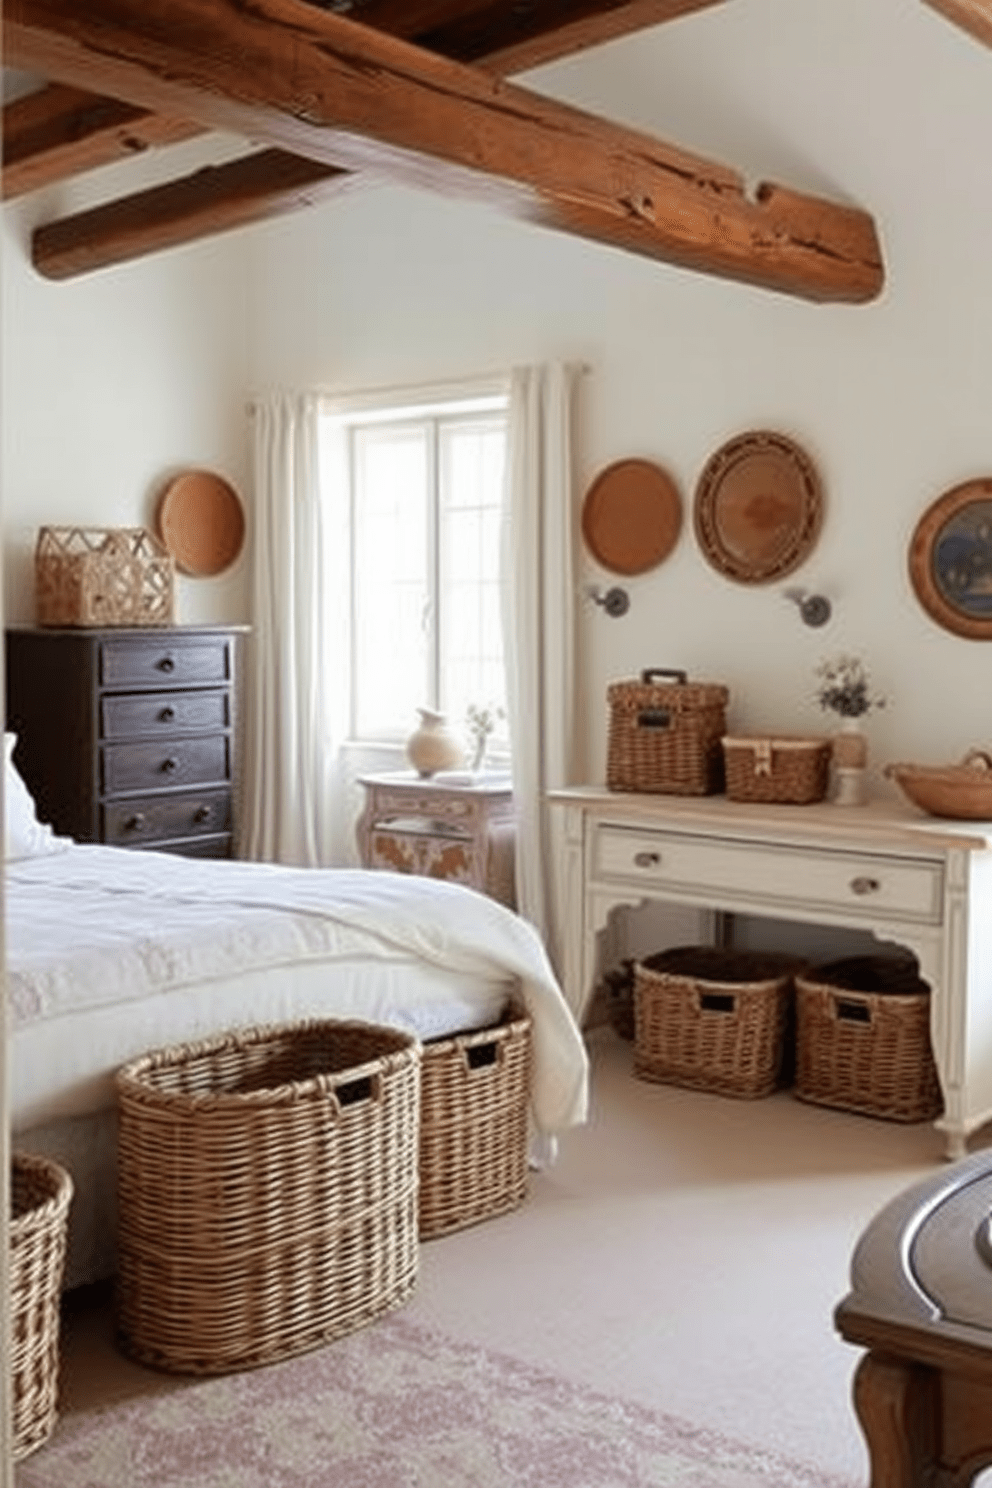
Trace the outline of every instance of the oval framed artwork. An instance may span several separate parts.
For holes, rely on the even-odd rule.
[[[173,479],[161,494],[157,511],[158,534],[181,572],[194,577],[214,577],[229,568],[240,554],[245,534],[245,519],[240,499],[231,485],[220,476],[204,470],[190,470]]]
[[[966,481],[949,489],[926,510],[914,530],[909,547],[908,560],[910,578],[918,600],[931,617],[950,632],[972,639],[992,640],[992,477]]]
[[[682,525],[682,503],[676,484],[663,468],[644,458],[627,458],[607,466],[593,481],[584,500],[581,519],[583,538],[590,553],[604,568],[622,575],[637,575],[654,568],[666,558],[675,546]]]
[[[740,583],[765,584],[791,572],[805,560],[819,536],[823,513],[822,487],[815,465],[805,451],[790,438],[772,431],[748,431],[726,442],[708,459],[697,484],[694,503],[694,525],[698,543],[709,564],[726,577]]]

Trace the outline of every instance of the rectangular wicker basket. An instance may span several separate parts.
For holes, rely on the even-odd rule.
[[[815,737],[742,737],[725,736],[722,741],[725,763],[726,793],[731,800],[772,803],[809,804],[824,800],[828,789],[832,744],[830,739]]]
[[[497,1026],[424,1044],[422,1050],[419,1221],[419,1238],[430,1239],[515,1209],[526,1199],[528,1184],[528,1115],[531,1079],[531,1020],[521,1010],[510,1008]]]
[[[898,956],[849,957],[814,969],[796,978],[796,1096],[805,1101],[900,1122],[930,1121],[940,1114],[943,1104],[930,1038],[930,986],[918,976],[915,958]]]
[[[160,626],[174,623],[174,560],[152,533],[145,528],[123,529],[44,526],[40,528],[35,549],[36,614],[39,625],[75,627],[128,626]]]
[[[416,1283],[420,1043],[400,1030],[355,1022],[315,1021],[248,1029],[147,1054],[119,1070],[118,1245],[117,1327],[124,1350],[148,1365],[181,1373],[214,1374],[269,1363],[325,1343],[370,1322],[408,1299]]]
[[[724,783],[722,738],[726,730],[727,687],[719,684],[690,683],[684,672],[657,668],[644,670],[639,680],[617,682],[608,686],[609,722],[607,757],[607,785],[610,790],[635,792],[701,795],[722,791]]]
[[[638,1077],[741,1098],[756,1098],[770,1095],[781,1083],[787,1060],[787,1039],[790,1034],[794,975],[807,964],[789,955],[729,950],[705,945],[672,948],[634,964],[634,1005],[635,1032],[634,1071]]]
[[[9,1269],[13,1459],[19,1461],[44,1443],[53,1432],[57,1418],[61,1288],[66,1254],[68,1215],[74,1187],[68,1173],[50,1159],[17,1152],[12,1157],[10,1198]]]

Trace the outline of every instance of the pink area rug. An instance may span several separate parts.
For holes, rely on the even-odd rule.
[[[764,1488],[854,1488],[851,1484],[666,1415],[588,1390],[514,1359],[460,1343],[396,1315],[319,1350],[260,1370],[206,1380],[170,1381],[163,1391],[97,1410],[65,1414],[49,1442],[17,1466],[15,1488],[389,1488]]]

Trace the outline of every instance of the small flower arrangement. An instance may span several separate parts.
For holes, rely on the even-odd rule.
[[[834,712],[844,718],[855,718],[863,716],[873,709],[880,709],[885,706],[886,698],[872,692],[868,673],[860,658],[850,655],[841,655],[818,665],[816,672],[819,682],[816,695],[821,709]]]
[[[472,756],[470,768],[474,771],[481,769],[485,758],[489,738],[495,729],[497,721],[505,717],[505,710],[500,706],[490,704],[484,706],[473,703],[469,705],[466,711],[467,728],[472,742]]]

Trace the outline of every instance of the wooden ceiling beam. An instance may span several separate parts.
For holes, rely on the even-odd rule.
[[[676,265],[816,300],[861,302],[877,297],[885,280],[878,241],[870,215],[855,208],[765,185],[750,193],[736,171],[628,130],[296,0],[145,0],[140,6],[121,0],[4,0],[3,39],[7,64],[255,140],[333,167],[364,169],[404,183],[490,203],[509,213]]]
[[[98,96],[74,87],[52,84],[8,103],[2,111],[2,172],[0,178],[3,199],[10,199],[91,169],[128,158],[153,147],[176,143],[206,133],[204,126],[153,112],[113,98]]]
[[[967,32],[986,46],[992,46],[992,0],[924,0],[930,7]]]
[[[325,199],[360,179],[352,173],[271,148],[217,166],[205,167],[190,175],[37,227],[32,236],[32,261],[39,272],[50,279],[63,279],[291,212]]]

